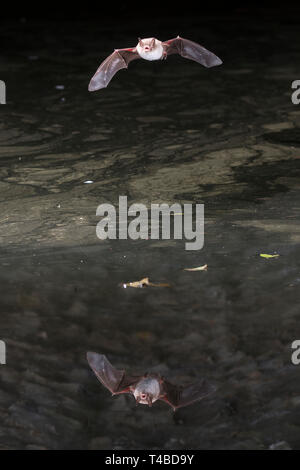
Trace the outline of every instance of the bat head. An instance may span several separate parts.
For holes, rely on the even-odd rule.
[[[139,404],[139,403],[146,404],[151,407],[152,406],[153,398],[151,394],[147,393],[141,393],[141,394],[136,396],[136,403]]]
[[[163,48],[161,44],[161,42],[154,38],[150,38],[140,39],[139,37],[139,41],[136,47],[138,53],[143,59],[150,60],[157,60],[161,58],[163,52]]]
[[[160,386],[159,382],[156,378],[152,377],[146,377],[139,382],[135,388],[134,393],[135,398],[137,403],[146,404],[150,406],[157,400],[160,395]]]
[[[141,38],[138,38],[138,45],[142,48],[144,52],[150,52],[155,48],[156,44],[155,45],[156,41],[155,38],[147,38],[142,40]]]

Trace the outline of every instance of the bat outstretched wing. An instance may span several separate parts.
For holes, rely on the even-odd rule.
[[[95,91],[99,89],[107,87],[109,83],[113,77],[120,69],[129,67],[127,66],[132,60],[140,58],[139,54],[137,53],[135,48],[129,48],[127,49],[117,49],[109,56],[103,61],[92,78],[89,84],[88,89],[90,91]]]
[[[113,394],[131,393],[130,386],[136,384],[140,378],[140,377],[126,375],[124,370],[118,370],[113,367],[108,360],[105,355],[98,354],[94,352],[88,352],[87,357],[88,363],[100,382]]]
[[[183,57],[197,62],[206,67],[211,67],[216,66],[222,64],[222,60],[213,53],[208,50],[202,46],[192,41],[182,38],[178,36],[178,37],[167,41],[163,43],[164,48],[167,55],[178,53]]]
[[[184,387],[180,387],[172,384],[166,381],[163,382],[164,395],[160,399],[164,401],[172,407],[174,411],[178,408],[186,406],[206,397],[216,391],[216,387],[205,380],[203,380],[194,384]]]

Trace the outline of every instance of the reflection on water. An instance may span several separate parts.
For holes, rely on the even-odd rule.
[[[298,369],[290,363],[292,340],[300,338],[299,323],[299,180],[300,114],[285,93],[298,72],[286,50],[272,44],[273,55],[268,58],[268,70],[252,49],[246,57],[243,41],[235,46],[235,56],[232,62],[228,52],[234,37],[224,46],[225,25],[219,25],[219,35],[212,36],[207,28],[208,45],[224,59],[224,68],[206,70],[177,57],[160,64],[132,63],[128,71],[119,75],[103,93],[87,94],[86,86],[100,56],[118,45],[109,40],[96,47],[97,25],[86,28],[84,24],[73,27],[66,25],[54,35],[50,25],[43,25],[43,41],[35,44],[42,27],[34,24],[18,54],[1,60],[9,93],[0,128],[0,153],[1,325],[0,336],[7,344],[7,364],[0,366],[1,447],[6,448],[221,448],[266,448],[285,440],[285,447],[299,448],[300,386]],[[202,251],[185,251],[183,241],[100,241],[96,236],[96,206],[107,201],[117,205],[119,195],[128,195],[128,203],[205,203],[205,245]],[[202,376],[218,385],[218,392],[204,401],[173,414],[162,402],[151,407],[136,407],[129,396],[113,398],[98,386],[86,362],[87,349],[105,353],[115,366],[139,372],[150,370],[164,375],[174,382],[189,383]],[[171,284],[169,288],[121,289],[120,284],[147,277],[154,282]],[[6,41],[15,41],[25,24],[11,24],[1,33]],[[263,51],[275,38],[260,30],[257,39]],[[259,253],[279,253],[280,257],[268,260],[260,258]],[[206,265],[208,271],[188,272],[183,268]],[[292,40],[296,32],[290,24],[286,33]]]

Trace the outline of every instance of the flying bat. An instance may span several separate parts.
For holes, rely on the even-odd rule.
[[[133,395],[137,404],[145,404],[151,406],[156,400],[162,400],[172,407],[174,411],[179,408],[189,405],[211,394],[216,391],[216,387],[210,384],[205,380],[199,381],[191,385],[185,387],[174,385],[159,375],[154,373],[147,373],[141,376],[128,375],[124,370],[118,370],[113,367],[105,356],[94,352],[88,352],[87,357],[88,363],[100,382],[114,395],[128,393]]]
[[[206,67],[212,67],[222,64],[221,59],[214,54],[195,42],[177,36],[176,38],[163,42],[155,38],[150,38],[140,39],[136,47],[121,49],[117,49],[103,61],[92,78],[89,84],[88,91],[95,91],[107,87],[114,75],[122,68],[127,68],[129,63],[133,60],[140,58],[151,61],[155,60],[166,59],[168,55],[175,54],[180,54],[182,57],[193,60]]]

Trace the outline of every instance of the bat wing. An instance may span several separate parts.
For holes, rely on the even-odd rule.
[[[182,38],[178,36],[178,37],[167,41],[163,43],[163,45],[167,54],[168,55],[177,53],[181,55],[182,57],[193,60],[197,62],[206,67],[211,67],[216,66],[222,64],[221,59],[211,52],[206,49],[202,46],[192,41]]]
[[[216,387],[210,384],[205,380],[203,380],[183,388],[172,384],[166,381],[163,382],[163,390],[165,394],[161,399],[171,406],[174,411],[178,408],[186,406],[195,402],[211,394],[216,391]]]
[[[113,394],[127,393],[131,393],[130,386],[136,384],[140,379],[140,377],[126,375],[124,370],[118,370],[113,367],[108,360],[105,355],[101,355],[93,352],[88,352],[87,357],[88,363],[100,382]]]
[[[103,61],[92,78],[89,84],[88,89],[90,91],[95,91],[99,89],[107,87],[109,83],[113,77],[120,69],[129,67],[128,65],[132,60],[140,58],[139,54],[137,53],[135,48],[130,48],[128,49],[117,49],[109,56]]]

